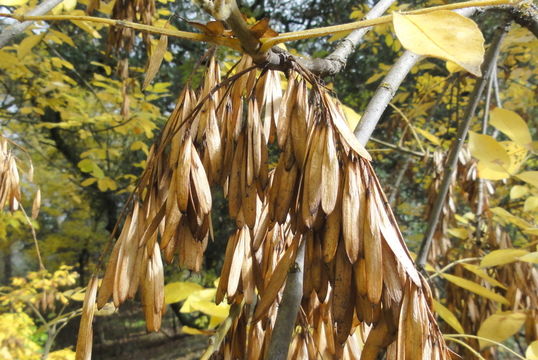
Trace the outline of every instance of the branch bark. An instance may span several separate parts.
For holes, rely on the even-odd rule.
[[[6,28],[0,35],[0,49],[4,46],[13,38],[17,35],[21,33],[29,27],[33,22],[31,21],[27,21],[15,24]],[[43,15],[47,13],[64,0],[45,0],[33,9],[29,11],[26,15],[31,16],[38,16]]]
[[[269,347],[267,359],[284,360],[288,359],[288,353],[291,340],[296,321],[297,315],[299,311],[303,293],[304,262],[305,254],[306,240],[302,238],[302,242],[299,247],[294,265],[288,273],[285,286],[279,307],[276,320]]]
[[[458,155],[465,141],[469,128],[482,94],[489,78],[496,64],[497,57],[500,50],[500,46],[505,35],[510,26],[503,21],[503,23],[496,32],[495,36],[486,54],[482,67],[483,76],[477,80],[466,109],[464,117],[459,126],[457,136],[451,147],[445,169],[443,180],[433,207],[428,219],[427,229],[424,236],[417,258],[416,263],[417,267],[422,270],[425,265],[434,234],[453,175],[455,171],[458,159]]]

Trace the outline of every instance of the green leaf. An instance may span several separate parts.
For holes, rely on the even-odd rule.
[[[201,285],[191,282],[173,282],[167,284],[164,289],[165,303],[168,304],[175,303],[181,301],[185,299],[193,293],[205,289]]]
[[[397,13],[393,13],[393,23],[397,37],[405,48],[420,55],[431,56],[454,62],[471,73],[477,76],[481,75],[480,67],[484,56],[484,39],[476,23],[470,19],[451,11],[441,10],[424,14],[412,15],[406,15]]]
[[[435,311],[443,320],[459,333],[462,334],[464,333],[464,330],[462,326],[455,315],[447,308],[439,302],[435,300],[433,300],[433,307]]]
[[[481,325],[477,333],[478,336],[498,342],[502,342],[517,333],[526,320],[526,314],[522,312],[503,312],[490,315]],[[479,339],[479,343],[480,349],[493,345],[492,343]]]
[[[448,274],[441,274],[442,277],[456,285],[484,297],[500,303],[506,305],[510,304],[508,300],[502,296],[476,283],[466,279],[456,276]]]
[[[420,134],[435,145],[437,146],[441,145],[441,143],[440,139],[436,136],[425,130],[418,127],[415,127],[414,130]]]
[[[480,265],[482,268],[502,265],[514,262],[518,260],[518,258],[529,253],[527,250],[521,249],[516,249],[510,248],[512,249],[501,249],[492,251],[488,254],[482,258]]]

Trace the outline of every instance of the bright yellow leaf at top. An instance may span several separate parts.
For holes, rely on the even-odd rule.
[[[477,77],[481,75],[480,67],[484,56],[484,38],[476,23],[470,19],[451,11],[441,10],[424,14],[412,15],[406,15],[397,13],[393,13],[393,23],[397,37],[405,48],[420,55],[430,56],[454,62]]]
[[[516,113],[512,111],[501,108],[495,108],[490,114],[490,124],[506,135],[512,140],[518,144],[531,150],[530,148],[532,141],[531,135],[527,123]]]
[[[481,325],[477,335],[480,337],[497,342],[502,342],[517,333],[526,320],[526,314],[523,312],[503,312],[490,315]],[[494,343],[479,339],[480,350],[488,346],[495,345]]]
[[[26,4],[29,1],[27,0],[0,0],[0,6],[18,6]]]

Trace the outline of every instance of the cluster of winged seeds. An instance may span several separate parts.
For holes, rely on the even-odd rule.
[[[0,136],[0,212],[7,205],[12,212],[19,208],[19,204],[21,200],[20,184],[20,180],[15,157],[9,149],[7,140],[4,137]]]
[[[100,308],[111,298],[117,306],[140,291],[149,330],[158,330],[164,309],[162,253],[166,262],[173,262],[177,254],[179,266],[199,271],[211,231],[211,185],[222,185],[229,204],[229,212],[238,228],[228,241],[216,301],[226,300],[242,307],[220,349],[225,358],[261,359],[266,357],[286,276],[302,246],[306,250],[302,305],[290,354],[292,358],[314,358],[375,359],[385,348],[389,359],[449,359],[450,355],[432,315],[430,287],[416,270],[372,166],[368,154],[349,129],[340,103],[311,75],[299,67],[288,75],[284,92],[280,73],[254,68],[249,57],[243,57],[231,74],[222,80],[214,58],[209,61],[203,85],[198,93],[186,87],[159,139],[150,151],[147,166],[132,201],[133,205],[113,250],[101,285],[96,296],[97,282],[93,280],[79,337],[89,335],[95,300]],[[271,169],[269,155],[279,151],[278,159]]]

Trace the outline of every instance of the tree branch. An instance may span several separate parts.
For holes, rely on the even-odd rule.
[[[286,360],[288,357],[288,353],[291,340],[296,321],[297,315],[299,311],[303,293],[304,262],[305,256],[306,239],[302,239],[296,257],[295,263],[288,273],[285,287],[283,293],[281,302],[279,306],[276,320],[271,337],[267,358],[274,360]]]
[[[469,99],[469,103],[466,109],[464,117],[460,124],[456,139],[453,143],[449,153],[447,162],[444,173],[444,177],[431,212],[428,219],[428,226],[417,257],[416,264],[419,269],[423,269],[427,259],[428,254],[437,225],[456,167],[459,153],[465,141],[469,128],[487,81],[496,65],[496,60],[504,37],[510,25],[503,23],[496,32],[495,36],[486,54],[482,67],[483,76],[477,80]]]
[[[532,1],[526,0],[512,7],[508,7],[508,10],[513,20],[520,25],[526,28],[534,34],[534,36],[538,38],[538,8]]]
[[[0,35],[0,48],[6,45],[12,38],[21,33],[29,27],[32,23],[32,21],[26,21],[21,23],[15,24],[6,28]],[[38,16],[46,14],[56,6],[64,0],[45,0],[33,9],[29,11],[26,15],[33,16]]]

